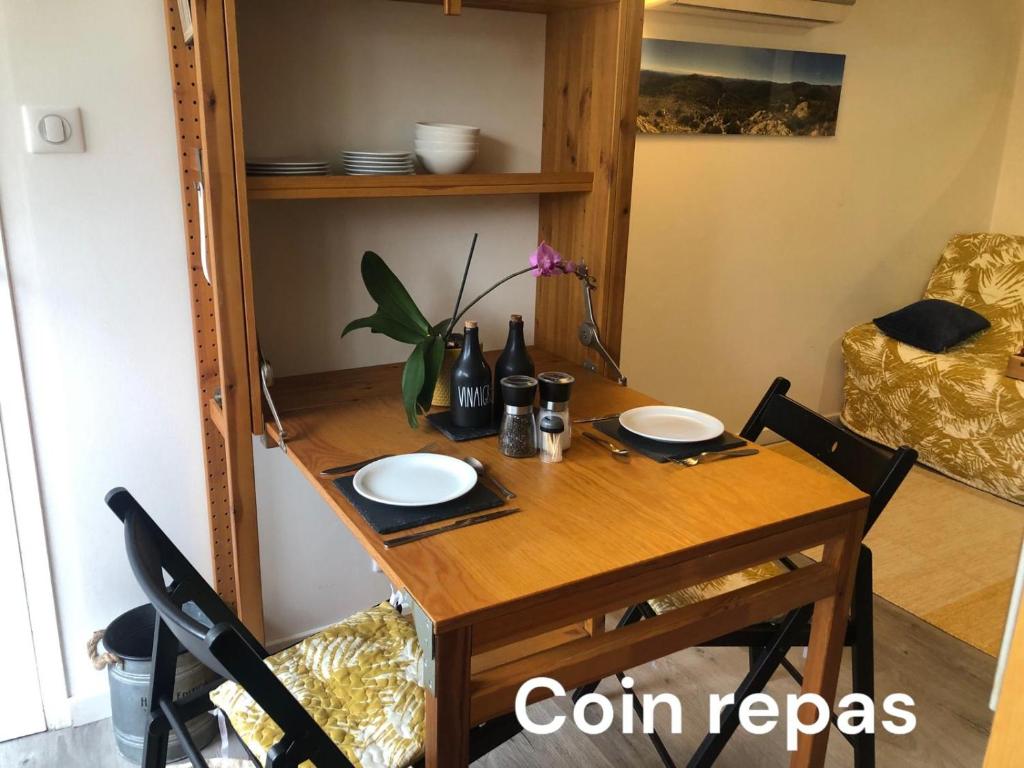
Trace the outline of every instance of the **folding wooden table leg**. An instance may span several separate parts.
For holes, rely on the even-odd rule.
[[[426,768],[466,768],[469,763],[469,731],[471,694],[470,690],[472,643],[471,628],[461,628],[434,636],[434,692],[426,691],[425,728],[425,738]]]
[[[831,712],[835,698],[839,668],[841,663],[860,542],[863,534],[866,510],[850,514],[850,523],[844,536],[826,543],[822,563],[833,566],[837,575],[837,590],[834,594],[816,602],[812,619],[802,693],[815,693],[823,697]],[[790,761],[791,768],[821,768],[824,764],[831,725],[826,721],[825,727],[817,734],[800,734],[797,749]],[[812,707],[806,705],[800,709],[800,722],[808,722],[802,714]]]

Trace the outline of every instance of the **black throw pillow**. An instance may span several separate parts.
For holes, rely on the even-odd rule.
[[[970,309],[948,301],[937,299],[925,299],[873,320],[875,325],[889,337],[933,353],[940,353],[962,342],[974,334],[990,327],[989,321],[978,313]]]

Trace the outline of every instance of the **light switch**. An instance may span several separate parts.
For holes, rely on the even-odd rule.
[[[56,144],[63,143],[69,136],[70,131],[65,125],[65,120],[58,115],[50,114],[43,118],[41,132],[45,140],[52,144]]]
[[[34,107],[26,105],[22,107],[23,124],[27,151],[31,153],[84,153],[84,137],[80,109],[74,108]]]

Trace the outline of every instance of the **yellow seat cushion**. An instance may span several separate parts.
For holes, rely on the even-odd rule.
[[[422,653],[411,622],[386,602],[356,614],[266,659],[266,664],[354,765],[366,768],[399,768],[415,762],[423,752],[424,694],[419,682],[422,672]],[[228,681],[210,693],[211,702],[225,713],[238,735],[254,755],[265,764],[268,751],[284,734],[240,685]],[[313,764],[306,760],[302,768],[313,768]]]
[[[772,561],[719,578],[700,583],[648,601],[653,610],[660,615],[726,592],[730,592],[748,585],[783,574],[789,571],[783,564],[777,561]]]

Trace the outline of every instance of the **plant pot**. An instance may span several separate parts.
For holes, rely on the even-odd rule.
[[[446,348],[440,372],[436,381],[432,399],[432,405],[437,407],[450,408],[451,404],[451,371],[461,353],[461,346]]]

